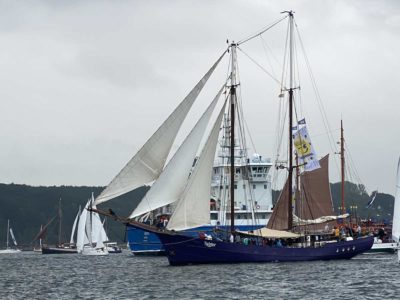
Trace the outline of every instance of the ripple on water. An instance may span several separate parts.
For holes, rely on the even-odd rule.
[[[183,267],[169,267],[165,257],[133,257],[129,252],[105,257],[90,257],[78,255],[41,255],[30,252],[14,255],[0,255],[0,299],[129,299],[286,299],[290,298],[301,299],[347,299],[357,297],[361,299],[396,298],[400,291],[400,268],[394,255],[361,256],[355,259],[342,261],[252,264],[187,266]]]

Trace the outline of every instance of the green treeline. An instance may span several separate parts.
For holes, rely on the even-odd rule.
[[[99,187],[53,186],[49,187],[41,186],[36,187],[32,186],[16,184],[0,184],[0,248],[6,245],[6,237],[7,219],[10,219],[10,223],[18,243],[26,247],[29,245],[40,230],[40,226],[45,224],[58,213],[59,198],[61,198],[62,222],[62,241],[69,242],[73,223],[80,205],[83,208],[93,192],[95,198],[105,187]],[[111,206],[115,213],[122,216],[127,216],[136,206],[138,202],[143,196],[148,188],[140,188],[103,204],[99,206],[99,208],[108,210]],[[106,229],[111,241],[123,242],[125,238],[125,226],[118,222],[108,219],[106,223]],[[48,244],[54,244],[58,242],[58,218],[48,227],[47,238]]]
[[[70,237],[73,221],[77,213],[79,206],[83,207],[93,192],[95,197],[102,191],[104,187],[49,186],[51,187],[40,186],[36,187],[17,184],[0,184],[0,249],[5,245],[7,220],[9,218],[18,243],[26,247],[30,244],[42,225],[46,224],[51,218],[57,214],[59,201],[61,197],[62,215],[62,240],[68,242]],[[357,207],[352,209],[353,214],[363,218],[391,221],[393,211],[394,197],[379,192],[371,208],[365,208],[370,198],[366,192],[364,186],[346,182],[345,188],[346,200],[346,208],[350,213],[350,206]],[[141,188],[100,205],[103,210],[111,207],[116,214],[122,216],[128,216],[146,192],[147,188]],[[106,230],[111,240],[121,243],[125,241],[125,226],[108,218],[106,225]],[[335,211],[340,207],[341,183],[335,183],[330,185]],[[47,239],[48,244],[55,244],[58,240],[58,224],[56,219],[48,228]],[[273,191],[275,200],[280,191]]]

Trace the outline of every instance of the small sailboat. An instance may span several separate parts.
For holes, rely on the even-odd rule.
[[[376,238],[372,247],[370,251],[367,252],[368,254],[373,253],[392,253],[399,252],[400,246],[400,157],[399,159],[397,170],[396,185],[396,190],[394,202],[394,207],[392,227],[392,234],[391,241],[387,242],[383,242],[380,239]],[[400,258],[400,254],[398,253],[398,254]]]
[[[92,256],[101,256],[108,255],[109,253],[106,246],[103,242],[108,240],[107,236],[104,229],[99,215],[91,210],[95,207],[93,203],[93,194],[92,197],[87,203],[79,218],[78,226],[77,239],[77,249],[78,253],[85,255]]]
[[[105,218],[102,223],[105,233],[105,237],[104,244],[109,254],[115,254],[122,253],[122,248],[119,246],[118,246],[117,242],[115,242],[109,241],[108,234],[107,236],[106,223],[107,219]]]
[[[10,226],[10,222],[8,219],[7,224],[7,233],[6,248],[1,250],[0,249],[0,254],[12,254],[19,253],[22,251],[17,248],[17,243],[13,232],[11,227]],[[10,235],[15,248],[11,248],[9,245],[9,243]]]
[[[76,217],[72,228],[71,239],[70,243],[62,243],[62,217],[61,202],[61,198],[59,201],[59,207],[57,216],[54,216],[42,229],[35,238],[34,241],[38,239],[42,239],[46,234],[48,226],[58,217],[59,228],[58,229],[58,244],[54,247],[55,246],[50,246],[46,244],[42,244],[41,249],[42,254],[76,254],[77,252],[75,244],[73,242],[73,238],[77,221],[78,216],[79,214],[79,210]]]

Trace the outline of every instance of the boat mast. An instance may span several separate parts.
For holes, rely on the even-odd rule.
[[[340,152],[341,158],[341,211],[342,215],[345,214],[345,189],[344,191],[345,185],[345,165],[344,146],[344,135],[343,122],[341,119],[341,141],[340,139],[341,148]]]
[[[288,227],[289,231],[293,227],[292,198],[293,160],[293,143],[292,138],[293,116],[293,89],[294,91],[293,82],[293,11],[288,11],[289,17],[289,59],[290,71],[289,78],[290,76],[289,97],[289,124],[288,128],[289,134],[289,156],[288,177]]]
[[[59,220],[59,224],[58,239],[58,245],[61,245],[61,222],[62,218],[61,209],[61,197],[59,200],[59,208],[58,212]]]
[[[230,98],[230,115],[231,119],[230,126],[230,170],[230,199],[231,199],[230,203],[231,209],[230,208],[231,224],[231,229],[230,227],[231,234],[234,234],[235,229],[234,218],[234,202],[235,204],[234,195],[234,186],[235,164],[235,112],[236,90],[236,70],[235,66],[236,60],[236,49],[237,45],[233,41],[230,46],[231,50],[231,75]]]

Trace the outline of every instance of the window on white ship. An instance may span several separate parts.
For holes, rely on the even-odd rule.
[[[234,185],[234,189],[237,189],[238,186],[236,185]]]
[[[267,189],[267,185],[265,183],[264,188],[265,189]]]
[[[254,189],[256,189],[256,185],[254,183],[253,188]]]
[[[236,168],[236,174],[240,174],[240,168]]]

